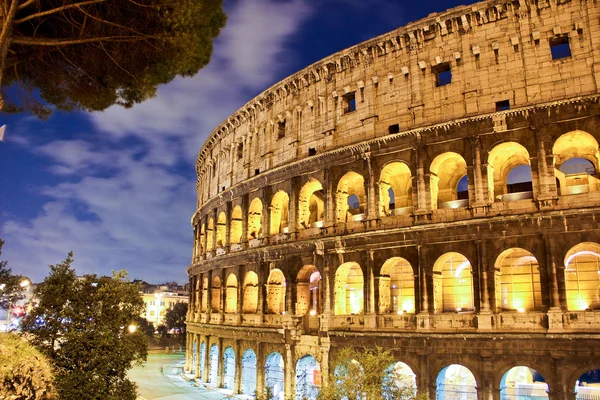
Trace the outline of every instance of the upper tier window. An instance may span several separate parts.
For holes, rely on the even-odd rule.
[[[436,86],[444,86],[450,84],[452,81],[452,77],[450,65],[449,63],[443,63],[437,65],[434,69],[436,76]]]
[[[550,39],[550,47],[553,60],[556,60],[571,57],[571,52],[569,43],[569,39],[567,35],[560,35]]]
[[[346,94],[343,96],[343,106],[344,114],[355,111],[356,109],[356,99],[355,92],[351,92]]]

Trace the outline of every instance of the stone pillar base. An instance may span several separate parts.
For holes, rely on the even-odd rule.
[[[558,309],[551,309],[547,312],[548,320],[548,332],[564,332],[563,319],[563,314],[562,310]]]
[[[419,313],[421,314],[417,314],[416,319],[417,317],[417,330],[427,330],[431,329],[431,318],[430,314],[426,313]]]
[[[488,312],[482,312],[477,315],[476,320],[477,318],[477,325],[478,331],[491,331],[493,327],[493,323],[492,319],[493,317],[492,313]]]

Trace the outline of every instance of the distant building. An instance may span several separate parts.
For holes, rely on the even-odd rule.
[[[149,284],[143,281],[133,281],[140,284],[141,288],[140,292],[143,298],[146,308],[145,312],[142,316],[157,327],[164,324],[165,315],[167,310],[172,308],[177,303],[188,303],[188,285],[180,285],[174,282],[154,285],[155,284]]]

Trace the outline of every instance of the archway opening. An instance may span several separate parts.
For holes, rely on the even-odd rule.
[[[199,358],[200,356],[199,363],[199,368],[198,375],[202,380],[203,378],[205,369],[206,365],[205,366],[206,354],[206,343],[202,342],[200,346],[200,353]]]
[[[467,368],[458,364],[453,364],[446,367],[440,371],[436,380],[436,400],[458,399],[465,400],[477,400],[477,386],[473,373]]]
[[[340,387],[343,394],[342,399],[364,399],[366,396],[364,388],[361,384],[364,380],[364,369],[358,361],[354,359],[340,361],[343,361],[335,367],[334,372],[335,386]]]
[[[596,400],[600,399],[600,369],[596,369],[594,370],[590,370],[581,375],[579,379],[577,380],[575,390],[577,400]]]
[[[502,377],[500,385],[500,390],[501,400],[534,399],[543,399],[548,398],[548,386],[542,376],[535,370],[525,366],[518,366],[510,369]]]
[[[531,178],[530,157],[526,148],[517,142],[505,142],[497,145],[489,152],[488,159],[488,189],[491,198],[495,198],[499,201],[511,201],[531,198],[532,186]]]
[[[381,171],[379,183],[379,215],[383,216],[395,214],[402,214],[407,208],[412,207],[412,181],[410,168],[404,162],[393,162],[386,165]]]
[[[364,181],[363,176],[353,171],[349,171],[343,176],[338,183],[336,195],[337,213],[336,212],[337,221],[343,223],[362,220],[366,209],[366,199],[364,185]]]
[[[400,257],[395,257],[386,261],[381,269],[379,281],[379,313],[394,313],[398,314],[415,312],[414,279],[413,269],[408,261]]]
[[[431,203],[433,209],[442,208],[456,208],[468,206],[468,190],[465,198],[459,198],[458,187],[459,182],[467,173],[467,167],[466,162],[460,154],[452,152],[448,152],[439,155],[433,160],[430,166],[430,170],[431,176],[430,181]],[[460,197],[465,197],[463,192]]]
[[[210,360],[209,367],[209,379],[208,383],[213,386],[217,386],[218,382],[218,364],[219,360],[218,353],[218,346],[215,344],[213,344],[210,349],[209,356]]]
[[[240,206],[235,206],[232,211],[232,215],[230,225],[230,244],[240,244],[242,240],[242,210]]]
[[[433,270],[434,298],[434,311],[453,312],[474,311],[473,282],[471,264],[465,256],[459,253],[452,252],[443,255],[435,262]]]
[[[506,250],[500,254],[495,263],[495,268],[500,271],[501,293],[500,303],[503,310],[523,311],[538,310],[542,309],[542,300],[539,267],[537,260],[531,253],[526,250],[519,248],[512,248]]]
[[[565,279],[567,302],[567,308],[572,311],[589,309],[594,310],[600,309],[600,245],[592,242],[584,242],[575,246],[568,251],[564,261],[565,269]]]
[[[312,265],[305,265],[299,272],[297,276],[297,295],[296,314],[300,315],[304,315],[308,313],[312,316],[316,315],[320,313],[321,280],[321,276],[316,267]]]
[[[191,373],[191,374],[195,375],[196,371],[196,366],[198,358],[197,359],[198,355],[197,353],[198,351],[198,344],[197,339],[194,339],[193,343],[192,352],[192,364],[190,369]]]
[[[251,349],[247,349],[244,353],[242,357],[241,368],[241,392],[245,395],[254,396],[256,391],[256,378],[257,358],[255,352]]]
[[[270,233],[271,236],[290,232],[289,231],[288,227],[289,221],[289,197],[287,193],[283,191],[278,191],[274,196],[271,204]]]
[[[324,195],[323,188],[320,182],[311,178],[302,188],[299,193],[298,215],[299,227],[301,229],[307,229],[311,227],[321,227],[324,219]]]
[[[273,352],[267,356],[265,364],[265,388],[270,388],[272,395],[272,399],[277,400],[284,400],[284,361],[282,355],[276,352]]]
[[[417,394],[417,390],[416,375],[408,365],[402,362],[397,362],[389,367],[383,379],[383,393],[391,395],[395,399],[414,399]]]
[[[321,386],[321,373],[320,366],[316,358],[310,355],[306,355],[298,360],[296,367],[296,377],[295,381],[296,385],[295,391],[296,395],[296,400],[316,400]]]
[[[567,195],[585,193],[589,191],[600,191],[600,182],[598,174],[599,158],[599,148],[597,140],[589,133],[583,131],[575,130],[564,134],[557,139],[552,149],[555,160],[555,175],[559,186],[561,195]]]
[[[214,226],[214,222],[212,218],[210,218],[208,222],[207,230],[207,234],[206,241],[207,245],[206,246],[208,251],[214,250],[215,246],[214,245],[213,235],[215,227]]]
[[[225,349],[223,362],[224,372],[223,386],[225,389],[234,390],[235,372],[235,353],[232,347],[230,346]]]
[[[469,197],[468,192],[468,175],[464,175],[458,182],[456,192],[457,190],[457,199],[460,200],[468,200]]]
[[[242,312],[248,314],[256,314],[257,310],[258,302],[258,277],[256,273],[252,271],[246,272],[243,285],[243,293]]]
[[[237,305],[238,301],[237,297],[238,283],[235,274],[231,273],[228,277],[226,283],[226,294],[225,313],[237,313]]]
[[[226,235],[226,216],[224,212],[220,212],[218,216],[217,222],[216,243],[216,247],[219,248],[224,246],[225,245]]]
[[[273,269],[270,274],[266,285],[267,293],[267,308],[266,312],[269,314],[280,314],[285,312],[286,281],[283,272],[278,269]]]
[[[518,165],[511,169],[507,177],[506,186],[506,190],[507,194],[528,193],[533,191],[531,169],[530,165]]]
[[[363,310],[363,300],[364,280],[362,271],[359,264],[352,262],[342,264],[337,270],[335,278],[335,305],[334,310],[336,315],[360,314]]]
[[[250,204],[248,214],[248,240],[262,238],[262,212],[263,206],[261,200],[258,198],[254,198]]]
[[[211,299],[211,312],[219,312],[221,308],[221,281],[218,276],[214,276],[212,280]]]

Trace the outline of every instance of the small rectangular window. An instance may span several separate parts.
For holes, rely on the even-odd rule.
[[[243,158],[243,143],[239,143],[237,147],[237,160],[239,160]]]
[[[260,169],[255,169],[255,175],[259,175],[260,173]]]
[[[505,111],[510,109],[510,101],[508,100],[504,100],[496,102],[496,111]]]
[[[551,51],[552,59],[555,60],[571,57],[571,53],[568,36],[566,35],[560,35],[562,36],[557,36],[550,39],[550,47]]]
[[[449,63],[443,63],[438,65],[434,68],[434,72],[436,75],[436,86],[440,87],[441,86],[449,85],[452,81],[452,77],[450,65]]]
[[[352,112],[356,110],[356,99],[355,92],[351,92],[346,94],[343,96],[343,106],[344,114]]]
[[[390,125],[388,129],[389,134],[396,134],[400,132],[400,128],[399,124],[392,124],[394,125]]]
[[[280,139],[284,137],[285,137],[286,121],[284,120],[277,123],[277,138]]]
[[[313,156],[317,154],[316,148],[309,148],[308,150],[308,154],[309,156]]]

